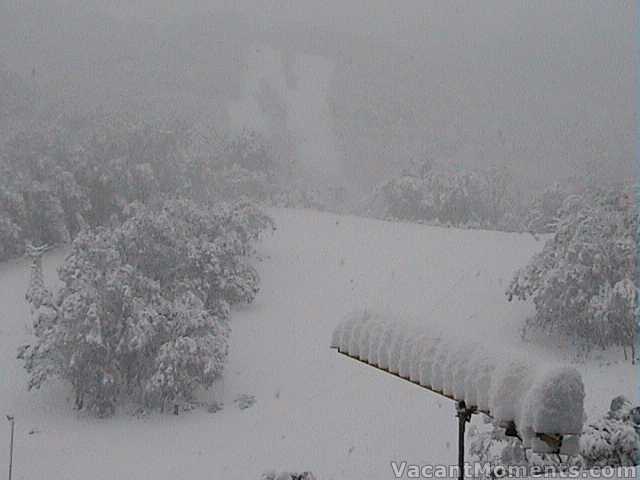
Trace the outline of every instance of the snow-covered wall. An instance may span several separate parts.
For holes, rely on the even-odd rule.
[[[581,376],[575,368],[561,365],[532,363],[525,355],[493,345],[488,346],[460,340],[453,333],[391,321],[380,314],[365,311],[351,314],[333,331],[331,346],[341,352],[431,389],[489,414],[500,423],[513,422],[527,447],[541,448],[536,434],[559,435],[577,435],[581,434],[584,418],[583,407],[585,392]]]

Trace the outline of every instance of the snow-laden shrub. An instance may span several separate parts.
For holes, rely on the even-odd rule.
[[[557,469],[566,469],[571,466],[577,466],[587,469],[597,467],[617,467],[638,465],[640,461],[640,407],[633,408],[627,399],[621,396],[613,399],[609,410],[605,415],[584,427],[579,442],[579,455],[575,456],[540,454],[529,451],[519,439],[505,436],[505,430],[484,416],[484,423],[472,425],[469,430],[469,453],[472,461],[500,466],[538,467],[551,466]]]
[[[367,203],[366,213],[378,217],[395,220],[432,223],[460,227],[472,227],[514,231],[520,230],[518,201],[509,172],[503,169],[493,168],[482,172],[439,163],[433,164],[427,163],[411,170],[382,184]]]
[[[205,209],[185,200],[165,201],[158,209],[136,204],[126,211],[128,218],[119,226],[81,232],[73,242],[71,251],[59,271],[62,287],[51,304],[52,314],[39,317],[34,324],[35,342],[21,352],[30,376],[29,388],[38,388],[51,377],[59,377],[70,382],[76,394],[76,406],[89,408],[101,415],[111,415],[119,402],[129,399],[151,408],[164,408],[166,404],[191,401],[195,387],[210,387],[222,373],[228,352],[230,306],[242,302],[252,302],[258,290],[259,275],[244,259],[263,230],[271,225],[271,219],[246,205],[238,207],[214,206]]]
[[[635,314],[637,291],[635,276],[636,233],[638,226],[638,217],[628,192],[622,189],[569,196],[561,209],[555,233],[526,267],[517,272],[506,293],[508,299],[533,300],[537,312],[526,323],[525,330],[536,329],[555,336],[560,335],[570,340],[585,355],[594,347],[606,348],[616,346],[632,350],[631,359],[635,360]]]
[[[468,430],[469,444],[469,461],[483,465],[488,464],[494,468],[495,472],[488,472],[488,478],[496,478],[501,470],[515,467],[519,471],[533,471],[534,468],[541,472],[550,471],[555,473],[563,471],[567,472],[570,468],[581,467],[583,462],[580,456],[572,456],[542,453],[537,453],[526,447],[519,438],[506,435],[506,431],[488,417],[482,415],[483,423],[471,425]]]
[[[278,473],[274,471],[262,473],[261,480],[316,480],[316,477],[310,472],[294,473],[288,472],[284,472]]]
[[[640,408],[633,408],[630,402],[625,397],[621,396],[613,399],[608,414],[587,425],[582,434],[580,444],[581,454],[586,467],[621,466],[632,466],[640,464],[640,419],[638,415]]]
[[[506,436],[505,429],[501,428],[487,416],[481,415],[482,424],[471,424],[468,429],[468,447],[469,461],[476,463],[483,464],[487,463],[493,466],[518,466],[527,465],[527,460],[525,450],[517,438]]]

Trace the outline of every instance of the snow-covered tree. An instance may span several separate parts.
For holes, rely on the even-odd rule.
[[[638,215],[632,204],[630,192],[626,189],[600,190],[579,196],[574,195],[567,198],[560,212],[555,233],[539,254],[535,255],[528,266],[517,272],[506,293],[509,299],[532,300],[537,312],[527,321],[525,330],[536,329],[551,335],[560,335],[570,340],[581,354],[586,354],[594,347],[621,346],[627,356],[627,349],[631,349],[631,359],[635,362],[635,343],[637,292],[635,261]]]
[[[126,261],[149,277],[158,280],[163,289],[171,289],[179,285],[186,285],[203,299],[208,307],[222,301],[231,304],[252,301],[258,289],[258,276],[254,269],[242,259],[252,253],[252,245],[266,229],[273,228],[272,220],[248,203],[233,205],[217,204],[207,207],[201,207],[188,200],[169,200],[162,203],[161,208],[155,209],[139,204],[132,205],[125,214],[129,216],[118,230],[118,242]]]
[[[171,200],[156,208],[135,204],[125,210],[126,220],[116,227],[82,231],[73,242],[71,251],[58,273],[64,286],[57,292],[51,315],[42,316],[34,326],[35,342],[21,351],[30,379],[30,388],[38,388],[51,377],[60,377],[70,382],[75,392],[77,408],[88,408],[100,415],[111,415],[121,400],[128,398],[151,408],[192,401],[195,387],[211,387],[215,379],[222,375],[228,352],[230,307],[236,303],[252,301],[258,289],[258,275],[243,259],[253,251],[251,245],[271,222],[267,217],[246,205],[235,208],[226,206],[202,208],[186,200]]]
[[[481,196],[486,204],[486,218],[485,223],[492,228],[503,231],[523,231],[522,213],[523,209],[521,195],[517,186],[513,173],[508,167],[502,166],[491,166],[482,173],[484,180]]]
[[[80,119],[65,119],[35,127],[31,131],[19,133],[0,147],[0,259],[20,254],[25,241],[41,244],[67,243],[84,228],[103,226],[120,222],[126,217],[124,209],[132,203],[152,204],[178,195],[206,202],[213,200],[237,202],[244,198],[272,204],[280,204],[286,199],[295,201],[306,198],[298,185],[287,181],[284,174],[276,164],[269,143],[258,133],[247,131],[235,136],[206,138],[178,122],[150,123],[123,115],[102,115]]]
[[[216,187],[217,196],[227,201],[231,201],[246,198],[259,202],[269,204],[296,203],[296,206],[304,206],[297,200],[304,200],[303,190],[294,179],[292,173],[293,166],[288,159],[278,158],[277,150],[269,138],[253,130],[244,129],[238,133],[228,134],[221,142],[221,154],[215,155],[209,154],[209,162],[215,166],[210,182]]]
[[[31,244],[27,244],[25,249],[27,257],[31,259],[29,286],[25,295],[25,298],[32,308],[32,312],[34,313],[43,306],[46,307],[55,308],[52,295],[45,285],[43,269],[43,256],[49,249],[48,245],[43,245],[36,247]],[[37,315],[34,319],[37,324]]]
[[[74,164],[67,142],[68,133],[63,127],[47,129],[36,129],[32,132],[19,134],[5,144],[0,151],[0,258],[21,253],[23,249],[15,248],[16,243],[20,244],[28,241],[38,244],[49,244],[66,243],[82,228],[84,216],[90,208],[84,189],[78,184],[73,173]]]
[[[378,204],[378,208],[383,211],[382,216],[394,219],[413,221],[428,221],[435,218],[435,213],[424,200],[424,189],[423,182],[417,177],[410,175],[404,175],[400,177],[392,179],[381,186],[374,205]]]
[[[4,260],[22,254],[23,233],[21,227],[15,223],[14,219],[4,211],[0,210],[0,260]]]
[[[520,230],[519,203],[509,172],[502,168],[491,168],[484,171],[474,171],[454,164],[426,161],[414,165],[400,176],[391,179],[379,187],[368,203],[367,213],[385,218],[450,225],[460,227],[477,227],[507,230]]]
[[[187,193],[192,189],[191,180],[199,175],[199,171],[191,164],[192,160],[187,154],[188,136],[180,126],[172,125],[166,127],[124,117],[94,119],[89,130],[83,134],[74,153],[77,160],[75,164],[74,175],[78,182],[84,187],[91,206],[90,223],[94,225],[105,225],[113,215],[120,215],[124,207],[133,202],[147,203],[162,197]]]
[[[569,192],[558,183],[556,183],[552,186],[547,188],[533,199],[530,206],[527,211],[527,217],[525,221],[526,229],[531,232],[538,233],[552,233],[556,227],[564,201],[569,196]]]
[[[274,175],[276,169],[274,156],[266,139],[256,131],[245,129],[238,134],[234,136],[227,142],[226,151],[226,161],[236,165],[248,171],[259,171],[270,177]]]

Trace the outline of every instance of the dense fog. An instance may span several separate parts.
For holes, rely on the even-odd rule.
[[[630,176],[634,145],[635,77],[633,58],[634,3],[630,1],[535,2],[502,0],[445,2],[360,0],[322,2],[308,1],[118,1],[99,2],[55,1],[4,1],[0,18],[0,64],[39,91],[39,101],[60,104],[81,111],[120,111],[129,110],[201,123],[210,129],[249,128],[264,131],[285,155],[296,159],[313,178],[343,187],[356,197],[421,157],[452,159],[470,165],[510,164],[525,188],[538,188],[555,180],[591,172],[601,178]]]

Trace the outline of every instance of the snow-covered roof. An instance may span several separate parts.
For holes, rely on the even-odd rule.
[[[581,434],[583,425],[583,405],[585,392],[581,376],[575,368],[556,364],[533,364],[527,356],[510,350],[499,351],[500,345],[487,346],[446,335],[439,331],[387,320],[382,315],[367,311],[350,314],[333,332],[331,346],[344,354],[401,377],[455,400],[464,401],[467,407],[475,407],[502,423],[513,423],[527,447],[537,444],[539,434],[561,436]]]

